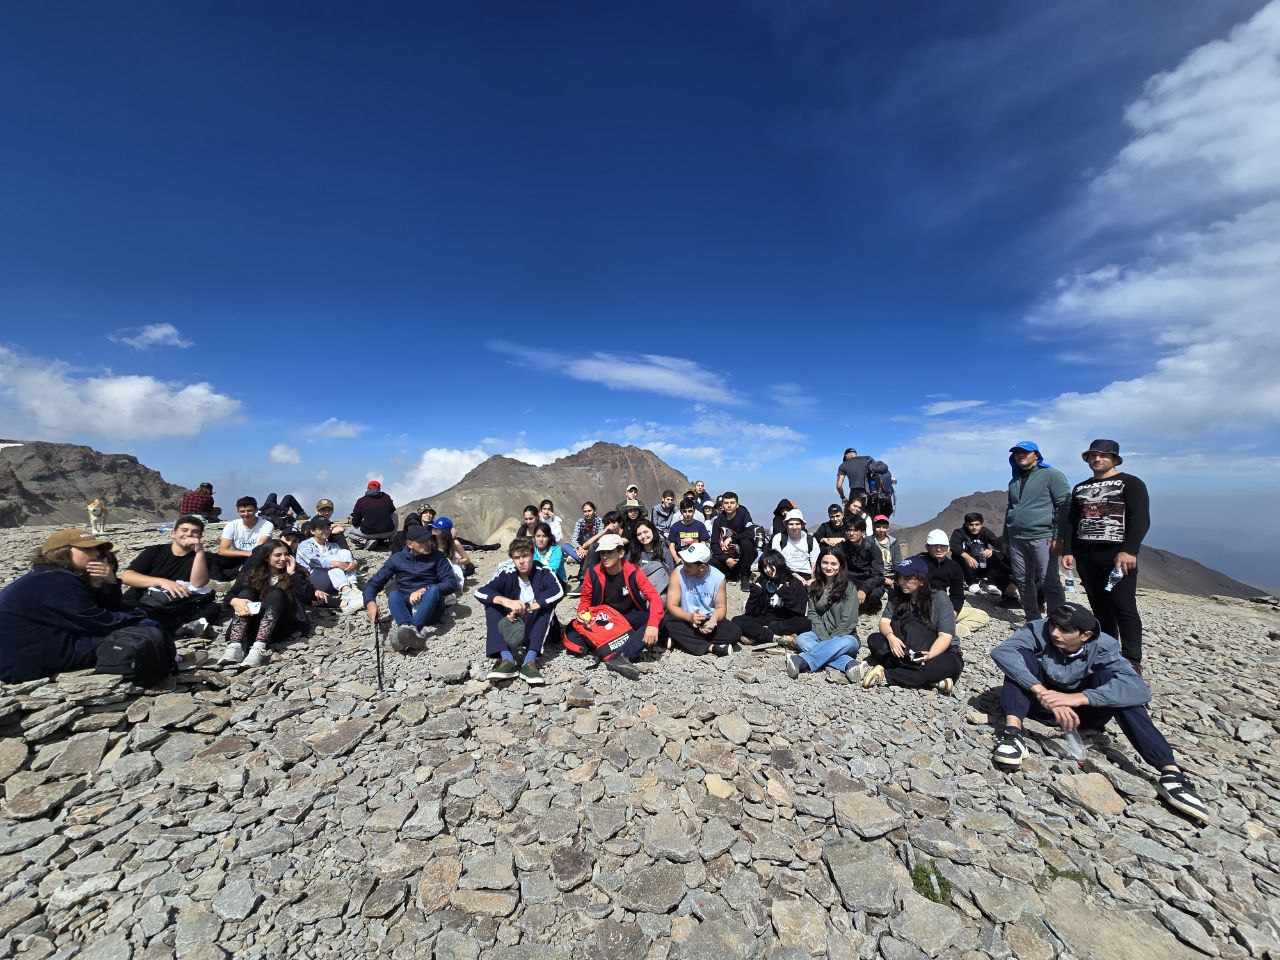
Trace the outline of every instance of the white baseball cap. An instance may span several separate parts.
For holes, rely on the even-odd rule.
[[[602,536],[598,542],[598,552],[609,552],[624,547],[628,541],[620,535],[612,533],[607,533]]]
[[[680,559],[688,563],[704,563],[710,561],[711,553],[709,546],[704,542],[696,541],[679,552]]]
[[[950,546],[950,541],[946,533],[942,529],[936,528],[928,533],[926,541],[927,546],[941,545],[946,546]]]

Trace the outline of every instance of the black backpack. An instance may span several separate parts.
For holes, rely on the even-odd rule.
[[[869,465],[867,482],[868,490],[868,497],[866,505],[866,513],[873,517],[880,515],[889,516],[893,515],[896,498],[895,481],[889,468],[883,461],[873,460]]]
[[[140,685],[149,686],[159,682],[176,670],[176,648],[172,640],[159,627],[135,626],[116,631],[103,638],[97,647],[95,671],[99,673],[119,675]]]

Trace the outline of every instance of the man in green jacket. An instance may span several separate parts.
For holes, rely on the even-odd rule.
[[[1013,580],[1018,589],[1027,622],[1040,619],[1043,609],[1054,610],[1066,602],[1058,571],[1058,561],[1051,548],[1060,518],[1070,500],[1070,487],[1064,474],[1045,461],[1036,443],[1025,439],[1011,447],[1009,461],[1013,477],[1009,484],[1004,533],[1009,545],[1009,557]]]

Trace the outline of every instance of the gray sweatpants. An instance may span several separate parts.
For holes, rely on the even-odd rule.
[[[1017,586],[1027,621],[1040,618],[1039,597],[1043,593],[1046,609],[1050,611],[1065,603],[1065,593],[1060,581],[1058,559],[1050,555],[1050,539],[1033,540],[1010,540],[1010,563],[1013,583]]]

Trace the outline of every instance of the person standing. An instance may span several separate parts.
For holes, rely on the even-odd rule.
[[[1051,546],[1062,514],[1066,509],[1070,496],[1070,490],[1064,474],[1045,461],[1036,443],[1025,439],[1011,447],[1009,459],[1012,475],[1008,488],[1008,500],[1004,528],[1009,547],[1010,566],[1027,621],[1039,619],[1042,605],[1054,610],[1065,602],[1065,594],[1059,577],[1057,560],[1052,554]]]
[[[855,494],[860,493],[865,497],[867,492],[868,476],[870,464],[872,460],[871,456],[859,455],[855,448],[850,447],[845,450],[840,464],[837,470],[835,489],[842,502],[846,502],[846,495],[844,491],[844,484],[847,478],[850,485],[848,497],[852,498]]]
[[[1102,633],[1119,638],[1122,654],[1141,675],[1142,651],[1142,621],[1136,604],[1137,555],[1150,526],[1149,493],[1143,480],[1117,469],[1123,462],[1117,441],[1097,438],[1081,456],[1094,475],[1072,488],[1070,505],[1059,526],[1056,552],[1061,554],[1067,569],[1076,569]],[[1120,577],[1108,588],[1114,572]]]

